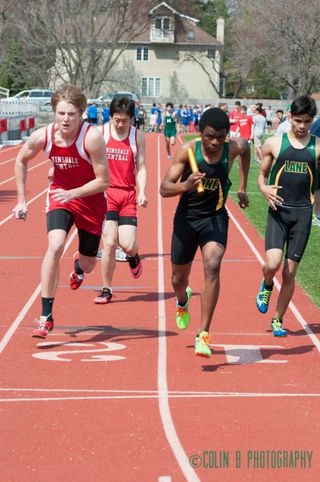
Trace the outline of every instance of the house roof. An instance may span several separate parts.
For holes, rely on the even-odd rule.
[[[197,45],[214,46],[222,46],[222,43],[218,41],[215,37],[209,34],[200,28],[188,19],[178,14],[175,18],[175,44],[195,46]],[[131,44],[141,43],[148,44],[152,43],[150,40],[150,33],[149,29],[136,37],[132,40]]]
[[[161,3],[152,8],[149,12],[150,15],[154,15],[155,12],[163,7],[169,10],[174,14],[187,19],[195,23],[198,23],[199,21],[198,19],[185,15],[179,12],[165,2],[161,2]]]

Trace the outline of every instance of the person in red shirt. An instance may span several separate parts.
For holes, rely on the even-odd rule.
[[[13,211],[16,219],[26,219],[27,208],[26,197],[26,183],[28,163],[43,149],[54,166],[46,200],[48,240],[48,248],[42,263],[41,274],[41,290],[42,312],[32,333],[32,337],[45,338],[54,327],[53,314],[53,305],[59,279],[59,267],[68,234],[73,224],[78,228],[79,250],[74,259],[74,270],[70,276],[70,289],[79,289],[85,274],[91,272],[95,265],[104,220],[106,205],[104,192],[108,185],[108,167],[105,152],[104,139],[98,129],[91,126],[81,118],[87,107],[86,97],[77,87],[70,85],[64,87],[53,94],[51,102],[55,117],[53,123],[34,132],[20,150],[16,158],[15,171],[18,198],[18,202]]]
[[[237,129],[239,124],[238,123],[239,119],[242,117],[241,110],[240,112],[241,105],[240,101],[236,101],[234,109],[229,113],[230,131],[230,138],[237,137],[238,135]]]
[[[242,116],[239,120],[238,122],[237,133],[239,133],[239,136],[245,139],[249,142],[251,142],[253,138],[253,125],[254,125],[252,117],[253,116],[247,115],[247,107],[245,106],[241,106],[241,112]]]
[[[137,230],[137,204],[142,207],[147,207],[146,189],[147,173],[146,173],[144,132],[131,125],[135,106],[133,101],[124,96],[113,99],[110,106],[111,121],[103,126],[103,131],[110,173],[110,183],[107,193],[107,208],[106,219],[103,231],[103,250],[101,259],[102,289],[93,301],[97,304],[108,304],[112,298],[112,280],[115,268],[115,253],[118,245],[127,255],[131,273],[134,278],[139,278],[142,271],[142,264],[138,253]],[[138,195],[136,191],[136,183],[138,187]]]

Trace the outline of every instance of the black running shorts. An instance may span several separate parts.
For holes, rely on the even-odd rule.
[[[222,244],[225,248],[227,244],[228,225],[229,217],[226,209],[223,208],[210,217],[204,217],[194,220],[188,220],[183,217],[175,216],[171,247],[171,260],[173,264],[182,265],[192,262],[196,253],[198,247],[202,248],[208,242],[213,241]]]
[[[47,212],[47,232],[57,229],[63,230],[68,234],[71,228],[74,223],[74,218],[73,214],[66,210],[61,209],[58,209]],[[79,251],[82,255],[90,257],[96,257],[99,248],[101,236],[88,232],[82,229],[78,230],[79,246]]]
[[[313,210],[312,206],[304,208],[290,208],[279,206],[276,211],[269,208],[267,220],[267,224],[265,238],[265,250],[274,249],[280,249],[283,251],[286,244],[285,257],[295,262],[299,263],[304,253],[310,234],[312,222],[312,214]]]

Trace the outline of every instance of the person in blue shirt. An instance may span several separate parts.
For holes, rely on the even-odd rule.
[[[160,102],[157,106],[157,131],[159,132],[161,131],[162,119],[162,111]]]
[[[105,106],[102,111],[102,116],[103,124],[104,124],[110,121],[110,109],[108,101],[107,103],[106,101]]]
[[[181,111],[181,123],[183,131],[184,132],[189,132],[189,126],[190,120],[188,106],[186,105],[185,104],[183,108]]]
[[[90,104],[87,109],[88,121],[91,125],[96,125],[98,121],[98,111],[97,107],[95,103],[91,104]]]
[[[149,132],[155,132],[157,129],[157,121],[158,113],[156,103],[153,103],[151,108],[150,111],[150,123]]]
[[[310,129],[310,133],[315,136],[320,137],[320,118],[318,118],[318,119],[314,121]]]

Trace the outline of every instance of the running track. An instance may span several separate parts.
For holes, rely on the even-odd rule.
[[[194,338],[197,331],[202,273],[200,255],[196,256],[190,281],[194,293],[191,309],[192,322],[186,332],[177,332],[174,319],[175,302],[170,283],[170,242],[172,219],[177,199],[161,199],[158,195],[158,183],[167,167],[163,138],[155,134],[147,134],[148,188],[149,208],[139,210],[139,234],[144,270],[140,280],[133,280],[125,263],[118,263],[114,280],[115,300],[107,306],[95,306],[92,301],[100,285],[100,265],[88,276],[80,290],[72,293],[67,285],[73,254],[78,245],[72,230],[61,264],[61,274],[54,312],[56,327],[46,340],[38,342],[30,336],[34,320],[39,314],[39,276],[41,263],[46,247],[44,204],[49,163],[42,154],[31,162],[28,179],[28,222],[14,220],[11,216],[16,194],[13,173],[14,161],[18,148],[3,149],[0,153],[0,249],[1,266],[0,340],[1,482],[58,482],[67,480],[81,482],[141,482],[212,481],[225,482],[320,481],[319,365],[320,349],[320,312],[298,287],[286,319],[290,337],[276,340],[270,333],[268,315],[257,314],[254,297],[261,280],[260,264],[263,253],[263,241],[234,203],[229,199],[230,222],[229,243],[222,267],[222,289],[212,328],[214,356],[209,361],[193,355]],[[275,302],[275,295],[271,302],[271,313]]]

